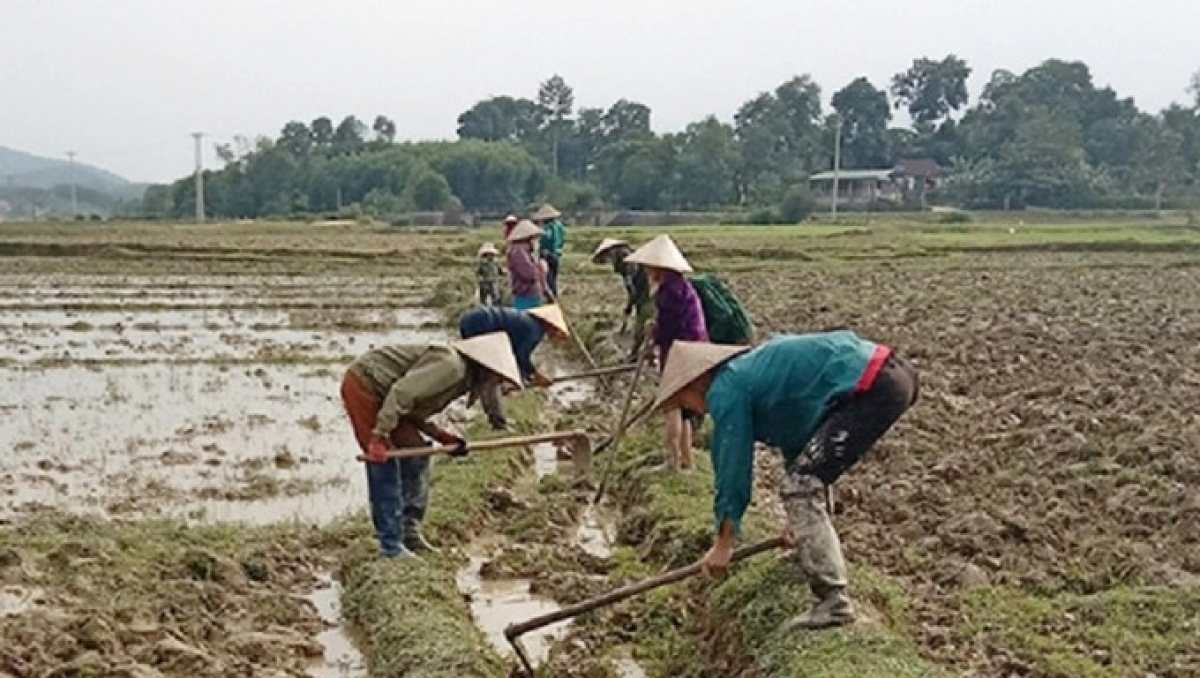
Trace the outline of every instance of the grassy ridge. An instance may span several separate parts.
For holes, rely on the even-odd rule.
[[[653,674],[699,678],[720,671],[735,675],[784,676],[818,676],[822,678],[860,678],[870,676],[941,676],[945,671],[923,659],[906,633],[905,593],[878,572],[851,564],[852,594],[870,610],[867,621],[848,628],[817,633],[783,634],[779,629],[784,622],[808,607],[808,588],[792,562],[777,555],[766,555],[734,567],[730,576],[721,582],[696,581],[655,592],[641,602],[643,627],[634,638],[640,658],[652,667]],[[668,475],[648,470],[647,464],[657,462],[658,431],[645,430],[631,436],[623,451],[623,469],[614,494],[624,514],[619,540],[635,546],[649,569],[661,570],[694,562],[708,549],[712,539],[712,471],[705,454],[697,455],[697,468],[688,475]],[[752,511],[745,522],[743,544],[775,534],[780,525],[761,511]]]
[[[526,472],[531,459],[523,450],[481,453],[460,461],[439,457],[434,464],[429,510],[424,525],[427,536],[444,551],[440,556],[424,558],[421,562],[396,562],[379,557],[374,535],[361,538],[347,550],[342,560],[343,606],[346,616],[361,627],[366,642],[365,653],[372,676],[493,678],[505,674],[505,665],[476,625],[457,587],[454,574],[462,562],[449,549],[465,546],[488,521],[487,490],[497,485],[508,486]],[[518,425],[536,422],[538,394],[526,393],[505,402],[510,421]],[[477,421],[467,432],[469,440],[485,437],[484,426]]]

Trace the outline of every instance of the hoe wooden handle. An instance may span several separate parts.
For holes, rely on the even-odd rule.
[[[557,622],[575,617],[581,614],[614,604],[657,588],[696,576],[701,573],[701,563],[697,563],[668,572],[609,592],[550,613],[508,626],[503,633],[510,642],[529,632]],[[736,562],[769,551],[775,550],[783,546],[783,538],[775,538],[738,549],[732,554],[731,562]]]
[[[517,447],[546,442],[552,442],[586,437],[586,431],[565,431],[523,436],[490,439],[468,444],[471,451],[479,451]],[[438,454],[449,454],[457,448],[453,445],[436,445],[430,446],[396,449],[388,450],[388,459],[400,459],[426,457]],[[366,455],[358,455],[358,461],[367,461]]]

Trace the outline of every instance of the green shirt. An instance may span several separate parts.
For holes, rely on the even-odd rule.
[[[876,346],[847,330],[827,333],[776,336],[749,352],[732,359],[718,370],[706,398],[707,408],[714,421],[711,453],[715,478],[714,516],[718,533],[724,521],[730,520],[740,535],[742,518],[751,500],[754,468],[754,443],[758,441],[781,449],[787,467],[792,465],[840,397],[855,391],[875,352]]]
[[[550,252],[558,257],[562,256],[565,243],[565,227],[561,221],[557,218],[550,221],[544,226],[544,230],[539,243],[540,250],[544,252]]]
[[[395,345],[375,348],[360,356],[351,366],[351,371],[361,378],[383,401],[378,414],[374,434],[387,438],[404,417],[424,427],[427,418],[441,411],[453,401],[470,391],[472,375],[468,361],[452,347],[443,345]]]

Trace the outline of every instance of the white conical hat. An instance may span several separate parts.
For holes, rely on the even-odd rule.
[[[561,213],[549,203],[543,205],[532,215],[531,219],[535,221],[548,220],[557,218],[561,216]]]
[[[505,217],[504,222],[506,224],[514,224],[518,223],[519,219],[516,215],[510,214]]]
[[[669,235],[664,234],[656,237],[635,251],[624,260],[628,263],[632,263],[675,271],[681,273],[687,273],[692,272],[692,268]]]
[[[698,378],[728,361],[736,356],[751,350],[752,346],[715,344],[704,342],[677,341],[672,344],[660,382],[653,408],[657,410],[666,402]]]
[[[520,388],[522,384],[521,374],[507,332],[497,331],[453,342],[451,346],[461,354],[512,383]]]
[[[568,336],[570,336],[570,329],[562,312],[561,307],[557,304],[546,304],[526,311],[531,315],[552,326]]]
[[[544,231],[530,220],[522,220],[513,228],[507,239],[508,242],[516,242],[526,240],[541,235]]]
[[[593,263],[598,263],[600,258],[610,250],[619,246],[626,246],[629,244],[625,240],[610,238],[605,238],[593,252],[592,259]]]
[[[493,244],[488,242],[480,246],[477,256],[482,256],[486,254],[490,254],[495,255],[499,253]]]

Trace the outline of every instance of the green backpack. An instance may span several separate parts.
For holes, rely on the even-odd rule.
[[[690,277],[689,281],[698,294],[702,304],[709,340],[716,344],[752,344],[754,339],[754,327],[739,300],[724,281],[712,274],[701,274]]]

